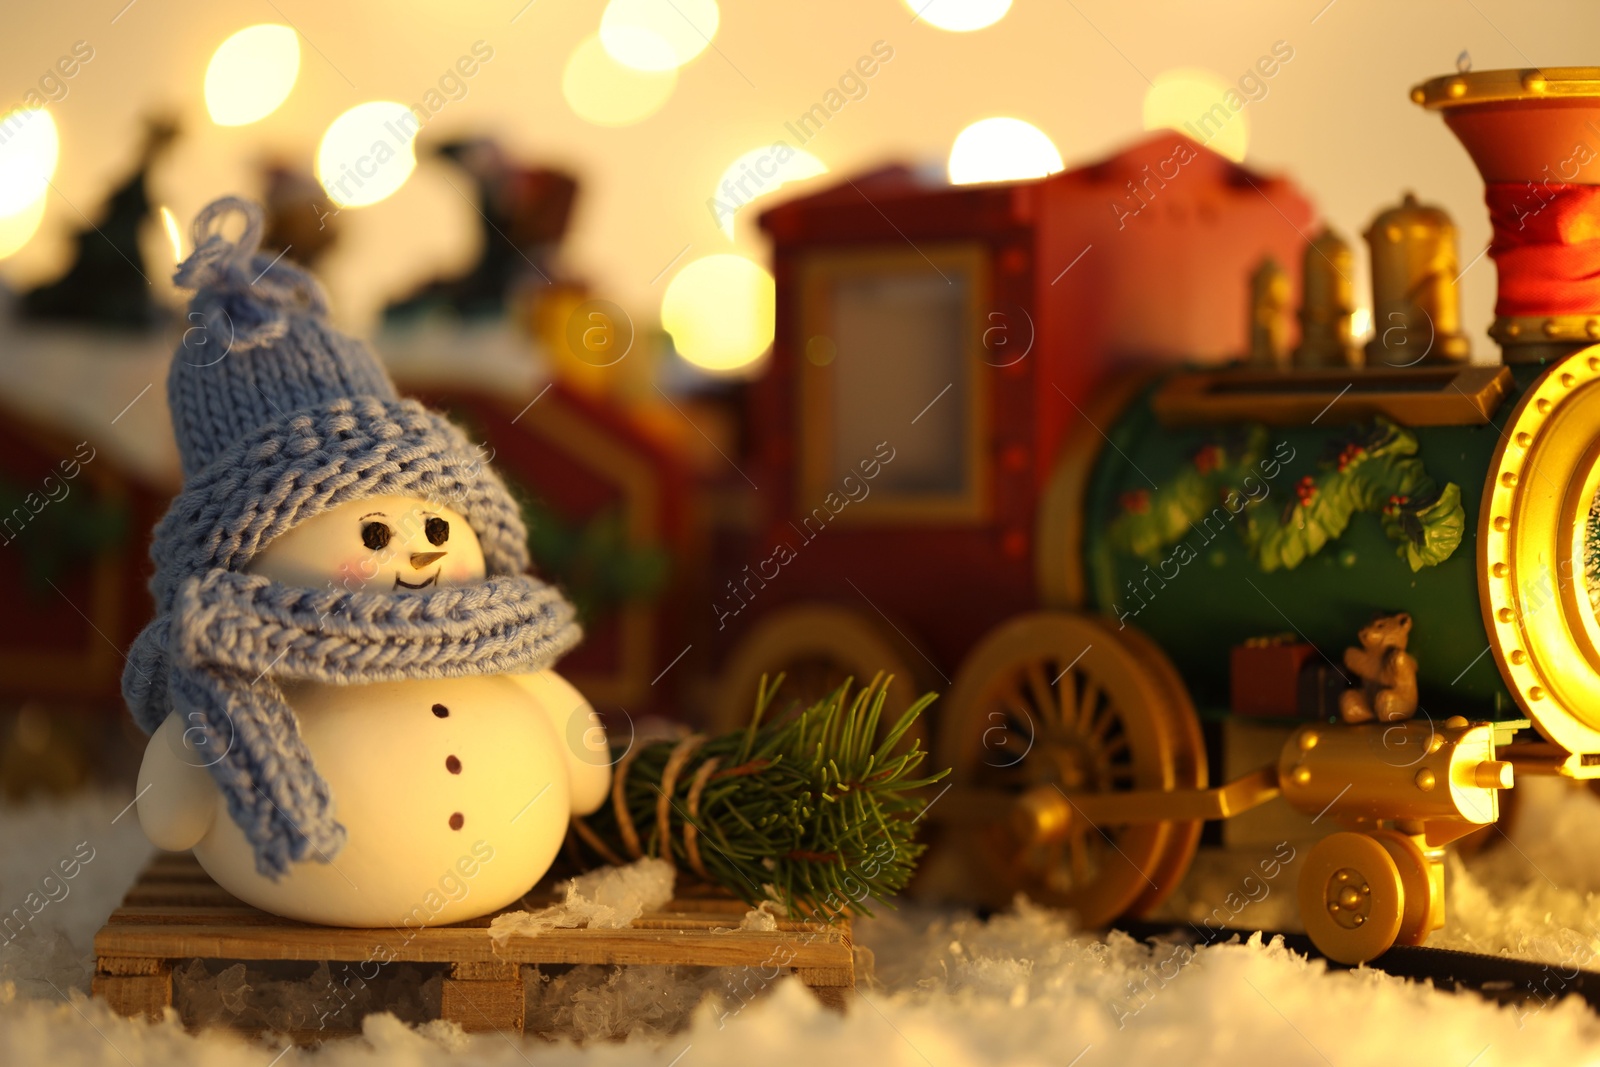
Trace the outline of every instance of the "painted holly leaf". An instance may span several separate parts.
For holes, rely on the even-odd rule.
[[[1261,570],[1293,569],[1342,535],[1356,512],[1380,513],[1387,536],[1400,543],[1397,552],[1415,570],[1444,561],[1458,548],[1464,523],[1459,487],[1451,482],[1439,491],[1416,454],[1420,446],[1412,431],[1379,416],[1332,440],[1316,475],[1305,475],[1295,487],[1295,496],[1275,519],[1253,515],[1240,529]]]
[[[1449,558],[1460,544],[1465,524],[1464,508],[1461,503],[1459,486],[1448,482],[1435,500],[1416,509],[1402,508],[1384,524],[1390,538],[1401,542],[1396,554],[1406,559],[1413,572],[1440,563]]]
[[[1229,493],[1238,494],[1237,486],[1264,455],[1269,435],[1264,426],[1252,425],[1222,433],[1196,447],[1190,454],[1187,462],[1155,489],[1136,488],[1123,493],[1118,500],[1119,512],[1107,532],[1112,545],[1121,551],[1158,564],[1166,550],[1185,536],[1192,527],[1221,506]]]

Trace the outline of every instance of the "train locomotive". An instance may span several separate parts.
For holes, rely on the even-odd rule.
[[[1442,114],[1485,178],[1500,280],[1494,327],[1500,363],[1470,362],[1453,290],[1461,270],[1448,217],[1410,198],[1372,223],[1375,336],[1362,350],[1352,341],[1349,250],[1329,233],[1303,245],[1303,267],[1278,254],[1255,263],[1249,356],[1231,361],[1080,376],[1060,394],[1071,407],[1062,426],[1031,422],[1033,450],[1006,453],[1009,425],[979,424],[972,446],[1035,472],[1027,540],[993,536],[1005,558],[991,574],[970,539],[935,529],[914,551],[945,563],[893,601],[873,599],[871,577],[896,565],[841,530],[832,548],[811,548],[807,588],[839,584],[854,613],[792,615],[787,637],[768,632],[730,657],[737,692],[754,668],[862,673],[865,658],[889,659],[919,682],[936,672],[949,683],[934,724],[936,760],[955,769],[949,794],[936,802],[937,852],[984,876],[970,894],[1000,905],[1020,891],[1096,925],[1156,909],[1186,874],[1206,823],[1286,803],[1318,838],[1301,865],[1298,908],[1312,940],[1331,959],[1361,963],[1442,927],[1445,847],[1499,820],[1503,795],[1523,775],[1600,778],[1600,609],[1600,263],[1600,67],[1454,73],[1417,86],[1412,100]],[[755,457],[806,471],[816,493],[877,431],[840,432],[845,380],[842,333],[855,329],[854,348],[940,351],[939,333],[973,320],[940,316],[937,284],[843,284],[825,256],[784,250],[798,219],[778,209],[763,222],[779,241],[777,370],[754,391]],[[1049,286],[1008,285],[999,247],[960,298],[1048,318]],[[1260,724],[1274,740],[1255,766],[1216,767],[1218,724]],[[900,233],[948,285],[963,262],[959,246],[924,249]],[[967,399],[1009,389],[1001,365],[986,359]],[[1295,287],[1301,290],[1299,343],[1291,352],[1278,322]],[[888,331],[861,308],[868,296],[901,306],[901,326]],[[933,454],[911,456],[904,477],[938,489]],[[770,494],[780,518],[805,514],[805,491]],[[833,388],[834,408],[802,418],[818,388]],[[987,492],[1003,511],[1005,486],[973,484],[966,500]],[[922,384],[906,415],[941,383],[942,368]],[[1031,400],[1052,386],[1048,373],[1026,383]],[[876,612],[886,627],[851,627]],[[993,215],[987,232],[1012,239]]]

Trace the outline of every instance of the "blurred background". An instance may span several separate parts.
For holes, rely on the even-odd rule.
[[[1459,290],[1474,359],[1492,360],[1493,265],[1481,181],[1450,132],[1407,100],[1411,85],[1459,69],[1590,62],[1600,13],[1592,4],[1374,0],[1114,4],[1107,0],[546,0],[258,5],[113,0],[8,12],[0,42],[0,781],[9,795],[126,773],[141,747],[119,707],[122,655],[148,611],[146,536],[178,484],[163,391],[165,363],[186,325],[171,278],[196,211],[220,194],[250,195],[269,206],[269,246],[313,266],[329,288],[339,324],[379,347],[404,389],[446,409],[493,455],[526,504],[539,563],[585,611],[589,640],[566,671],[613,721],[659,713],[731,722],[753,672],[776,658],[818,686],[852,665],[812,649],[819,632],[928,686],[947,687],[964,649],[1034,597],[1036,505],[1060,435],[1044,424],[1010,452],[995,445],[995,472],[937,485],[942,458],[991,444],[932,372],[925,391],[900,404],[917,433],[898,438],[886,492],[949,494],[954,510],[805,553],[798,568],[779,556],[782,533],[848,468],[873,453],[873,428],[834,443],[844,452],[810,467],[787,405],[834,350],[788,328],[804,315],[800,261],[775,268],[775,245],[850,250],[872,241],[960,270],[939,249],[959,237],[1028,223],[1028,199],[950,199],[950,183],[1007,191],[1064,172],[1055,185],[1082,216],[982,268],[1034,276],[1079,332],[1083,353],[1049,357],[1072,373],[1121,358],[1219,361],[1248,347],[1248,267],[1269,251],[1300,287],[1300,250],[1325,225],[1360,249],[1360,234],[1408,189],[1459,226]],[[1176,226],[1189,208],[1246,236],[1223,270],[1192,254],[1179,274],[1162,274],[1170,239],[1151,236],[1138,254],[1086,258],[1096,242],[1148,220],[1147,198]],[[941,522],[1000,561],[941,594],[992,596],[966,623],[917,622],[943,609],[903,550]],[[1163,167],[1188,143],[1208,189],[1155,200]],[[1358,340],[1373,327],[1364,253],[1352,257],[1350,325]],[[1008,512],[1004,470],[1026,473],[1026,502]],[[868,381],[852,395],[914,395]],[[853,604],[846,617],[803,613],[823,604]]]
[[[1479,68],[1586,62],[1600,12],[1576,0],[1523,5],[1497,0],[1430,0],[1397,8],[1369,0],[1123,4],[933,0],[920,20],[903,0],[818,0],[801,8],[736,2],[677,4],[700,28],[691,31],[671,6],[637,5],[673,31],[675,44],[654,66],[696,49],[680,67],[629,78],[595,44],[607,3],[386,3],[238,5],[116,0],[99,6],[25,6],[11,14],[1,49],[7,106],[16,106],[79,40],[94,52],[49,108],[61,146],[47,198],[36,233],[0,265],[7,283],[22,288],[59,274],[71,254],[70,237],[133,167],[147,115],[173,115],[184,132],[151,170],[150,196],[186,226],[197,210],[223,191],[261,192],[261,165],[271,159],[310,174],[331,123],[362,102],[419,103],[479,40],[494,56],[429,118],[416,152],[454,137],[490,135],[517,161],[563,168],[583,181],[562,253],[565,262],[644,323],[657,322],[664,285],[695,258],[731,251],[765,264],[766,252],[749,212],[735,220],[730,240],[706,206],[742,154],[793,137],[785,130],[881,39],[894,56],[804,150],[832,174],[853,174],[891,160],[945,166],[959,132],[985,117],[1014,116],[1043,131],[1068,166],[1096,159],[1140,136],[1152,82],[1174,71],[1207,72],[1222,93],[1281,39],[1294,56],[1246,109],[1228,148],[1259,168],[1287,171],[1312,192],[1322,214],[1351,236],[1404,187],[1446,207],[1460,224],[1464,263],[1488,239],[1479,181],[1450,133],[1406,102],[1415,82],[1454,69],[1463,50]],[[340,215],[340,242],[320,267],[345,325],[370,329],[385,301],[476,253],[481,235],[464,174],[425,160],[383,201]],[[250,123],[219,126],[207,110],[207,72],[219,47],[242,29],[264,23],[297,29],[293,84],[232,64],[243,81],[280,87],[278,106]],[[1480,334],[1489,318],[1494,279],[1474,269],[1463,280],[1467,324]],[[154,225],[141,235],[153,285],[166,291],[167,238]],[[965,33],[939,28],[983,21],[996,21]]]

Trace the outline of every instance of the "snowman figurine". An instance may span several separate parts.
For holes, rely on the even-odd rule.
[[[370,351],[329,327],[320,286],[297,268],[255,254],[261,215],[255,205],[228,198],[207,208],[195,223],[195,255],[178,269],[178,284],[197,291],[167,385],[186,483],[152,539],[157,614],[131,652],[123,688],[137,722],[151,732],[138,782],[138,817],[149,839],[161,849],[190,850],[218,884],[246,903],[297,920],[342,926],[419,928],[474,918],[514,902],[544,875],[563,841],[570,816],[597,810],[609,792],[610,762],[604,731],[588,702],[549,665],[579,638],[571,607],[557,591],[527,574],[526,536],[514,503],[452,425],[412,401],[401,400]],[[242,237],[224,238],[224,224],[243,216]]]

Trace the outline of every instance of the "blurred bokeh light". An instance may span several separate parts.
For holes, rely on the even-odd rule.
[[[0,118],[0,215],[13,215],[28,209],[45,194],[55,170],[59,153],[59,138],[55,122],[49,111],[42,109],[18,109]]]
[[[25,246],[38,230],[44,215],[48,198],[47,194],[42,194],[20,211],[0,217],[0,258],[9,257]]]
[[[719,26],[720,13],[715,0],[610,0],[602,15],[598,37],[608,55],[618,63],[636,70],[657,72],[672,70],[690,61],[709,45]]]
[[[658,111],[669,100],[677,81],[675,68],[658,71],[639,70],[619,63],[609,55],[597,35],[582,40],[573,52],[563,73],[562,88],[567,103],[578,116],[593,124],[604,126],[626,126],[638,123]]]
[[[1198,69],[1178,69],[1158,74],[1146,92],[1143,107],[1143,123],[1146,130],[1172,129],[1181,132],[1235,162],[1242,161],[1246,154],[1249,138],[1248,120],[1242,109],[1234,112],[1224,101],[1231,91],[1236,99],[1242,100],[1235,87],[1214,73]]]
[[[952,184],[968,184],[1044,177],[1063,169],[1063,160],[1056,146],[1044,132],[1023,120],[1007,117],[995,117],[976,122],[964,129],[955,139],[948,161],[948,175]]]
[[[806,179],[827,173],[828,167],[817,157],[803,149],[791,149],[785,144],[780,152],[774,152],[774,145],[753,149],[739,157],[724,171],[712,196],[723,232],[731,240],[734,236],[734,224],[737,213],[754,200],[772,193],[787,183]]]
[[[985,28],[999,21],[1011,8],[1012,0],[904,0],[905,5],[922,21],[946,31],[965,32]]]
[[[260,24],[242,29],[228,38],[216,49],[205,74],[204,91],[208,111],[215,124],[226,126],[244,125],[264,119],[280,106],[293,88],[299,71],[300,53],[297,33],[286,25]]]
[[[672,337],[675,349],[686,361],[704,370],[726,373],[741,369],[759,360],[774,338],[775,288],[773,276],[749,258],[732,254],[718,254],[697,259],[681,269],[668,286],[661,305],[661,325]]]
[[[316,174],[328,196],[340,207],[360,207],[378,203],[400,189],[415,168],[414,138],[420,124],[406,106],[390,101],[371,101],[353,107],[336,118],[325,131],[317,151]]]
[[[173,252],[174,262],[177,263],[183,261],[183,244],[180,226],[173,212],[167,207],[163,205],[160,209],[160,215],[164,229]]]

